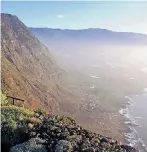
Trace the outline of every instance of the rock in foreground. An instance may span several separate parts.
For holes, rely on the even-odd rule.
[[[137,152],[135,149],[129,146],[122,145],[114,139],[97,134],[85,129],[78,125],[77,125],[73,119],[69,117],[59,116],[47,116],[43,118],[41,123],[33,127],[33,129],[28,133],[30,138],[36,139],[39,138],[42,143],[37,146],[34,143],[34,148],[32,148],[32,144],[30,144],[30,149],[33,149],[38,148],[37,152],[41,146],[45,151],[44,146],[48,152],[76,152],[80,151],[87,152]],[[19,145],[12,148],[11,151],[12,152],[14,148],[16,152],[18,151],[15,149],[22,147],[22,151],[27,152],[29,151],[25,150],[24,145],[25,144],[21,144],[21,146]],[[34,150],[30,150],[30,152],[34,152]],[[28,142],[31,143],[28,140],[27,145],[28,147]],[[21,149],[18,150],[21,151]]]
[[[47,151],[44,145],[43,144],[42,140],[38,138],[33,138],[28,141],[24,143],[17,145],[13,147],[12,147],[10,152],[47,152]]]

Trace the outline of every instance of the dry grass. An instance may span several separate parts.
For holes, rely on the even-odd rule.
[[[33,117],[27,119],[30,123],[35,124],[39,124],[41,122],[40,119]]]

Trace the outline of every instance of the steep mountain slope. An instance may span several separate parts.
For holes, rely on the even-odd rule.
[[[48,29],[50,28],[29,28],[42,42],[51,48],[51,49],[61,61],[61,65],[66,68],[71,76],[70,78],[70,82],[75,79],[76,79],[71,86],[76,87],[79,93],[82,97],[83,102],[81,104],[80,108],[78,108],[74,116],[78,122],[96,132],[97,131],[108,136],[114,137],[120,140],[124,139],[124,133],[127,129],[124,123],[123,117],[118,114],[119,109],[122,107],[127,100],[125,97],[133,94],[137,94],[146,87],[146,73],[141,71],[141,69],[146,69],[147,47],[147,35],[135,33],[116,32],[100,29],[74,30]]]
[[[17,17],[9,14],[5,14],[1,13],[1,28],[2,26],[1,35],[1,39],[2,61],[2,89],[6,91],[7,95],[11,95],[12,96],[21,98],[26,100],[28,102],[25,104],[37,107],[43,107],[49,110],[50,108],[54,110],[58,109],[60,104],[64,101],[64,103],[70,103],[67,94],[68,94],[70,99],[70,93],[66,91],[63,87],[61,79],[63,72],[58,66],[51,55],[48,49],[37,39]]]

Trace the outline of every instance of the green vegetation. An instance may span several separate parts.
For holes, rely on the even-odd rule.
[[[32,111],[29,109],[23,108],[25,107],[20,107],[12,105],[8,106],[2,106],[1,108],[2,112],[3,110],[6,111],[10,111],[15,113],[20,114],[20,113],[27,117],[31,117],[34,116],[34,111]]]
[[[2,106],[1,109],[2,117],[1,130],[2,142],[1,140],[2,146],[2,151],[13,151],[17,152],[24,151],[36,151],[56,151],[57,147],[63,147],[66,143],[67,147],[67,150],[72,152],[77,151],[96,151],[97,147],[100,151],[109,152],[113,151],[116,152],[120,152],[125,150],[120,146],[116,140],[106,137],[100,135],[87,130],[76,124],[75,120],[71,117],[56,115],[51,116],[45,115],[44,111],[38,108],[35,112],[28,109],[22,107],[12,106]],[[131,147],[127,147],[128,151],[137,152]],[[44,113],[43,119],[41,118]],[[37,142],[31,142],[35,140]],[[39,149],[43,147],[43,150]],[[86,138],[88,140],[85,140],[85,136]]]
[[[0,90],[1,101],[1,105],[6,105],[8,102],[7,98],[5,93],[2,92],[2,90]]]
[[[1,106],[1,134],[3,141],[2,139],[2,144],[7,144],[5,145],[11,146],[21,142],[27,139],[27,133],[30,128],[29,127],[29,123],[34,124],[39,123],[38,119],[34,118],[34,112],[28,109],[21,107],[19,107],[11,105],[12,106]]]
[[[19,121],[23,121],[30,120],[30,118],[34,116],[34,112],[31,111],[22,107],[12,106],[2,106],[1,109],[1,123],[6,125],[6,123],[8,127],[9,125],[9,128],[13,130],[17,128],[17,124]]]
[[[42,109],[39,108],[34,111],[34,112],[39,114],[40,115],[44,115],[42,116],[46,115],[46,112]]]

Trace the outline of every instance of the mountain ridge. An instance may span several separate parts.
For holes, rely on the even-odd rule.
[[[109,29],[101,28],[90,28],[76,29],[72,29],[64,28],[66,29],[62,28],[58,28],[44,27],[34,27],[28,26],[29,29],[48,29],[53,30],[68,31],[86,31],[90,30],[105,31],[117,33],[126,33],[135,34],[146,35],[147,37],[147,34],[143,33],[135,32],[131,32],[127,31],[129,32],[125,31],[117,31]]]
[[[62,87],[62,75],[65,71],[59,67],[52,55],[46,46],[39,41],[18,18],[18,17],[10,14],[6,14],[2,13],[1,16],[1,48],[2,60],[1,64],[2,78],[2,88],[6,93],[7,95],[20,98],[26,100],[27,102],[26,104],[27,106],[41,107],[47,110],[57,110],[62,102],[67,102],[71,103],[69,99],[70,97],[68,89]],[[65,97],[68,93],[69,97]]]
[[[30,28],[28,27],[29,30],[44,43],[48,46],[47,42],[50,41],[58,42],[59,41],[64,41],[64,40],[68,41],[72,41],[76,43],[80,42],[79,41],[83,43],[93,43],[107,45],[147,45],[147,35],[145,34],[129,32],[117,32],[105,29],[94,28],[94,29],[92,28],[80,30],[59,29],[47,28]]]

